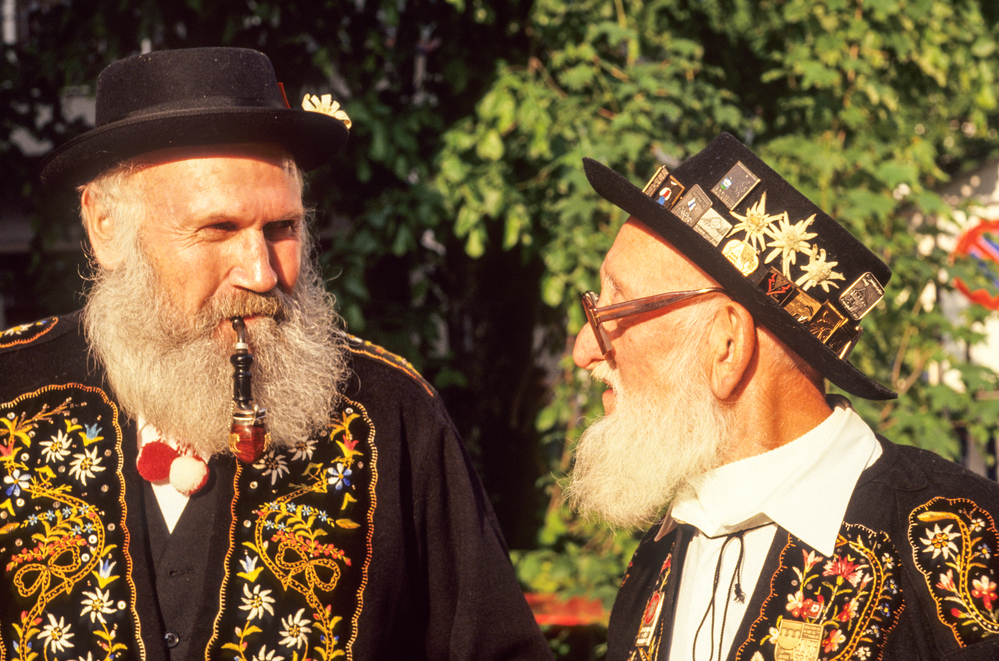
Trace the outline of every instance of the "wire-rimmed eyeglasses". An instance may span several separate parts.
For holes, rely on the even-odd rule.
[[[597,308],[598,295],[591,291],[584,292],[581,296],[581,300],[586,316],[595,336],[601,352],[605,355],[611,350],[611,340],[603,326],[603,322],[622,318],[661,309],[688,299],[710,293],[724,293],[723,288],[709,287],[702,289],[664,293],[609,305]]]

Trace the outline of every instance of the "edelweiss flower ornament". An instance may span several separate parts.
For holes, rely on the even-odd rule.
[[[892,272],[877,256],[731,135],[721,134],[702,151],[671,170],[662,166],[642,190],[614,171],[590,159],[583,159],[587,178],[598,193],[637,219],[703,270],[729,295],[825,378],[852,394],[870,399],[892,399],[896,394],[857,370],[846,360],[862,333],[858,322],[879,303]]]
[[[320,96],[305,94],[302,103],[303,109],[310,112],[318,112],[339,119],[348,129],[352,127],[352,123],[345,111],[340,108],[340,104],[332,99],[331,93]]]

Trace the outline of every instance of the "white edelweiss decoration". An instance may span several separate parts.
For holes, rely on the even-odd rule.
[[[56,652],[62,652],[75,646],[71,641],[75,634],[71,632],[70,625],[67,624],[61,616],[57,622],[52,613],[46,613],[49,620],[47,625],[43,626],[39,636],[44,642],[44,649]]]
[[[927,531],[926,537],[919,539],[924,545],[923,552],[933,552],[932,558],[934,559],[941,555],[946,560],[950,559],[951,553],[958,553],[958,546],[951,540],[960,537],[960,533],[952,532],[953,524],[941,529],[939,524],[935,524],[933,531]]]
[[[741,221],[733,227],[732,232],[746,231],[746,242],[756,250],[760,250],[764,247],[766,230],[771,223],[779,219],[782,215],[770,215],[766,213],[766,192],[764,192],[759,201],[749,208],[744,216],[732,211],[731,215]]]
[[[284,637],[280,642],[280,644],[289,648],[293,647],[297,649],[308,644],[308,636],[311,632],[311,622],[309,618],[304,616],[304,608],[298,610],[295,614],[286,618],[282,618],[282,629],[279,633]]]
[[[345,111],[342,110],[339,103],[332,100],[332,94],[325,94],[320,97],[315,95],[305,94],[302,102],[302,106],[304,110],[312,112],[319,112],[333,117],[343,122],[346,127],[350,130],[352,123]]]
[[[815,218],[816,213],[805,219],[792,225],[786,212],[784,212],[783,217],[779,219],[778,227],[768,226],[765,231],[773,240],[766,246],[773,249],[765,258],[765,262],[769,264],[779,253],[782,258],[782,273],[790,279],[790,266],[796,263],[797,253],[808,253],[812,250],[808,240],[815,238],[818,234],[807,231],[808,227]]]
[[[274,615],[273,605],[276,600],[270,596],[272,591],[269,589],[261,589],[261,585],[255,585],[251,593],[247,584],[243,584],[243,589],[244,595],[242,598],[242,604],[239,606],[240,610],[249,611],[248,620],[252,620],[263,616],[265,612],[272,616]]]
[[[797,285],[802,287],[805,291],[814,286],[821,286],[825,292],[829,292],[829,287],[839,288],[833,280],[845,280],[844,276],[832,268],[838,265],[838,261],[826,261],[827,254],[825,250],[813,246],[809,254],[809,263],[802,267],[804,274],[795,281]]]
[[[102,472],[106,469],[101,464],[101,459],[97,454],[97,449],[96,447],[89,450],[84,449],[84,453],[73,454],[74,459],[70,464],[70,475],[76,478],[85,486],[88,479],[94,479],[97,472]]]

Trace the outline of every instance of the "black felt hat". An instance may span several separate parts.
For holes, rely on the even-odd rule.
[[[96,127],[54,150],[43,161],[40,177],[51,186],[78,185],[131,157],[163,148],[223,144],[264,142],[280,144],[292,154],[301,170],[310,170],[327,163],[347,141],[349,124],[328,114],[290,108],[268,57],[256,50],[233,48],[194,48],[160,51],[130,57],[109,65],[98,77],[96,99]]]
[[[859,320],[882,298],[892,271],[848,231],[822,211],[731,135],[723,134],[673,170],[662,167],[642,190],[624,177],[592,159],[583,159],[587,178],[598,193],[642,222],[701,268],[763,325],[831,382],[853,395],[875,400],[892,399],[898,395],[861,373],[846,360],[860,336]]]

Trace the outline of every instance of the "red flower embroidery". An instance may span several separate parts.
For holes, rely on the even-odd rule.
[[[803,598],[803,593],[799,590],[796,594],[788,596],[788,602],[786,609],[791,612],[793,617],[798,618],[803,616],[806,618],[815,618],[821,613],[824,602],[824,597],[820,594],[817,600]]]
[[[827,653],[837,651],[842,643],[846,640],[845,636],[840,629],[837,628],[831,631],[822,644],[823,646],[823,650]]]
[[[859,565],[855,563],[848,557],[837,556],[832,560],[827,562],[824,567],[823,576],[840,576],[845,580],[850,582],[853,586],[857,585],[862,577]]]
[[[982,599],[986,609],[991,610],[991,604],[997,597],[995,590],[997,586],[996,583],[993,583],[988,576],[982,576],[981,578],[973,580],[973,585],[972,596]]]
[[[841,612],[837,615],[837,619],[843,622],[847,622],[853,619],[857,614],[857,610],[858,606],[857,602],[857,598],[853,598],[842,608]]]

